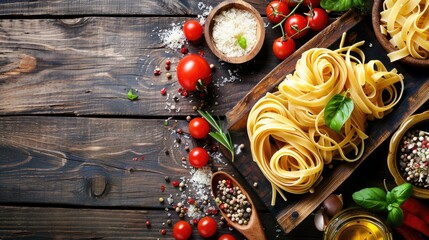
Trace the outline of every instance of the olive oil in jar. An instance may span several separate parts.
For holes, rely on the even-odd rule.
[[[324,240],[393,240],[389,227],[375,215],[366,211],[361,209],[351,208],[343,211],[336,215],[329,223],[325,231],[324,236]]]

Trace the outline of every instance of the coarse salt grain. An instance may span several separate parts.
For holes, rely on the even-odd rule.
[[[243,56],[249,52],[253,48],[256,43],[257,20],[252,14],[245,10],[234,8],[232,8],[221,12],[213,18],[214,22],[212,35],[216,48],[228,57],[238,57]],[[244,49],[239,46],[237,38],[244,37],[247,42],[247,47]]]
[[[172,23],[170,29],[163,29],[159,30],[158,35],[163,44],[168,48],[172,49],[173,50],[180,50],[181,47],[186,44],[186,39],[182,30],[182,27],[183,23]]]

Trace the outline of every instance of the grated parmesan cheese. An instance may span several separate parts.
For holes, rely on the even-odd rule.
[[[256,42],[257,20],[252,14],[245,10],[234,8],[232,8],[221,12],[213,18],[214,22],[212,35],[216,48],[228,57],[238,57],[243,56],[246,54],[255,46]],[[239,46],[237,40],[240,36],[244,37],[247,42],[247,47],[244,49]]]

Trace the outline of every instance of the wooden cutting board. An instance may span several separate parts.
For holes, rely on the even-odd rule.
[[[373,33],[369,18],[365,21],[364,17],[355,11],[349,11],[343,15],[306,43],[291,56],[280,64],[268,74],[232,109],[226,114],[227,126],[232,135],[234,144],[244,144],[245,147],[241,153],[236,155],[234,165],[252,187],[256,181],[258,185],[254,189],[255,193],[263,202],[287,234],[314,211],[330,194],[334,192],[373,151],[392,134],[405,118],[413,113],[429,99],[429,76],[421,69],[417,69],[397,63],[390,63],[386,53],[377,41]],[[369,137],[366,141],[364,155],[359,161],[351,163],[336,161],[332,168],[325,167],[322,181],[316,186],[313,194],[294,195],[285,193],[288,199],[285,203],[279,195],[275,206],[271,206],[271,186],[251,157],[249,142],[246,130],[247,116],[255,102],[283,81],[286,75],[294,71],[296,62],[303,52],[311,48],[320,47],[338,48],[338,41],[344,32],[348,33],[349,38],[357,37],[355,41],[366,40],[366,44],[360,48],[366,53],[366,61],[373,59],[380,59],[389,70],[395,68],[404,75],[405,88],[403,97],[392,113],[381,120],[370,122],[366,131]],[[369,161],[386,161],[387,159],[369,159]]]

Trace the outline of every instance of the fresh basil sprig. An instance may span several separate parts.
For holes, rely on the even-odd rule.
[[[371,211],[377,212],[384,211],[388,211],[387,222],[393,226],[399,226],[402,222],[404,217],[402,209],[400,208],[401,204],[407,200],[411,196],[413,188],[410,183],[404,183],[394,188],[390,191],[386,191],[380,188],[365,188],[352,194],[352,197],[356,204],[367,209]]]
[[[247,47],[247,41],[245,37],[241,35],[237,38],[237,40],[238,44],[241,48],[245,50]]]
[[[353,111],[354,105],[352,99],[340,94],[335,94],[328,102],[324,110],[324,117],[326,126],[335,131],[339,132],[344,124],[348,119]]]
[[[346,11],[352,8],[357,8],[361,10],[364,10],[365,6],[365,0],[321,0],[320,4],[322,8],[332,11]]]

